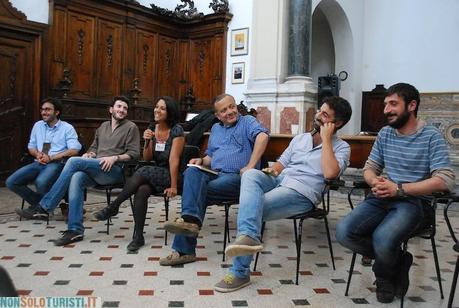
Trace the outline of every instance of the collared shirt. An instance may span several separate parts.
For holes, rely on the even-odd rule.
[[[304,133],[294,137],[287,148],[278,160],[285,168],[280,174],[283,178],[280,185],[293,189],[308,198],[312,203],[316,204],[320,203],[322,191],[325,185],[323,171],[321,166],[322,144],[313,148],[313,139],[310,133]],[[345,142],[334,135],[332,140],[334,153],[339,165],[341,175],[349,164],[350,154],[350,146]]]
[[[262,132],[266,133],[269,131],[261,125],[253,116],[239,116],[236,123],[231,126],[224,126],[219,123],[213,125],[209,139],[208,146],[206,153],[211,159],[211,168],[215,170],[230,173],[239,173],[240,169],[246,166],[250,160],[257,135]]]
[[[87,152],[95,152],[97,158],[111,156],[126,154],[129,155],[131,159],[138,159],[140,156],[140,136],[138,128],[136,124],[128,120],[122,120],[113,132],[111,126],[111,121],[103,122],[100,127],[96,130],[95,137],[93,142]]]
[[[64,121],[58,120],[56,124],[51,128],[45,121],[41,120],[34,124],[28,145],[28,149],[37,149],[38,151],[42,151],[44,143],[50,143],[51,145],[48,154],[50,156],[63,152],[69,149],[74,149],[78,151],[81,149],[81,145],[78,141],[78,136],[73,126]]]

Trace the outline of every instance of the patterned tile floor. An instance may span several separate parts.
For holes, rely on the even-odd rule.
[[[386,305],[378,305],[375,296],[371,269],[357,263],[348,298],[344,293],[351,254],[333,240],[336,270],[332,269],[323,222],[306,219],[303,229],[303,241],[299,285],[295,285],[295,250],[292,223],[289,219],[268,223],[265,235],[265,250],[260,257],[257,272],[253,272],[251,286],[233,293],[223,294],[213,291],[213,285],[223,277],[230,262],[222,262],[222,250],[224,211],[217,207],[210,207],[198,243],[198,262],[176,267],[161,267],[157,260],[170,252],[170,245],[164,246],[164,208],[160,198],[150,198],[148,224],[146,228],[146,245],[136,254],[127,254],[126,247],[132,235],[133,221],[128,202],[123,204],[122,212],[113,220],[110,235],[105,234],[105,224],[92,219],[92,211],[103,206],[103,196],[91,194],[91,200],[85,222],[86,230],[84,241],[64,247],[55,247],[50,240],[58,237],[58,232],[67,229],[61,215],[55,215],[48,226],[42,221],[18,221],[13,214],[0,216],[0,262],[9,272],[20,294],[34,296],[67,296],[86,295],[102,297],[103,307],[295,307],[301,306],[320,307],[399,307],[399,301]],[[438,227],[437,242],[445,299],[441,300],[434,267],[430,241],[417,238],[410,241],[409,249],[415,257],[415,263],[410,272],[411,283],[405,302],[405,307],[446,307],[447,299],[457,254],[452,251],[452,241],[447,232],[441,210],[438,210]],[[332,208],[329,221],[333,239],[336,222],[350,210],[344,195],[336,194],[332,198]],[[235,236],[237,206],[231,209],[231,236]],[[180,198],[171,201],[171,217],[175,217],[180,210]],[[456,206],[453,210],[453,223],[458,221],[459,210]],[[459,305],[458,295],[454,305]]]

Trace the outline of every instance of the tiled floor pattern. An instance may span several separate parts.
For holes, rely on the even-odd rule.
[[[110,235],[105,234],[105,224],[92,219],[91,211],[104,205],[100,202],[89,207],[85,222],[86,230],[84,241],[64,247],[55,247],[50,240],[55,238],[67,227],[57,214],[47,227],[45,222],[19,221],[13,216],[5,217],[0,225],[0,263],[8,270],[21,294],[33,296],[97,296],[102,298],[103,307],[277,307],[399,307],[399,300],[386,306],[376,303],[371,269],[357,263],[348,298],[344,293],[351,254],[333,240],[336,270],[332,268],[324,227],[322,221],[306,220],[303,229],[303,241],[299,285],[294,285],[295,265],[295,247],[291,220],[284,220],[268,223],[265,235],[265,249],[260,258],[257,272],[253,272],[250,286],[234,293],[222,294],[213,291],[213,285],[223,277],[230,262],[222,262],[222,249],[224,212],[222,208],[210,207],[200,236],[198,250],[199,262],[175,267],[161,267],[157,260],[170,252],[171,235],[168,246],[164,246],[164,208],[161,198],[151,197],[145,245],[137,254],[127,254],[126,247],[132,234],[133,220],[127,201],[123,206],[122,211],[113,222]],[[410,272],[411,284],[405,302],[405,307],[446,307],[456,256],[452,249],[452,242],[443,219],[441,210],[438,210],[438,228],[437,241],[445,298],[441,301],[435,272],[430,241],[417,238],[410,241],[409,249],[415,257],[415,263]],[[333,195],[329,223],[334,237],[336,222],[350,210],[344,195]],[[171,218],[179,214],[180,198],[171,201]],[[235,221],[237,206],[231,209],[231,236],[235,235]],[[452,220],[457,222],[459,209],[454,208]]]

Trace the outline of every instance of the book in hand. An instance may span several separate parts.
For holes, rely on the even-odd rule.
[[[218,172],[214,170],[207,168],[201,165],[188,163],[187,166],[190,167],[195,167],[203,171],[216,175],[218,175]]]

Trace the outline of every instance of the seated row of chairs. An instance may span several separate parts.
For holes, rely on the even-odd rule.
[[[444,194],[434,195],[430,206],[427,210],[434,215],[427,215],[424,222],[420,226],[403,244],[402,249],[403,253],[406,253],[409,239],[416,237],[420,237],[426,239],[430,239],[431,243],[438,283],[442,300],[444,298],[438,257],[435,240],[436,228],[436,223],[435,212],[438,202],[445,203],[444,212],[444,216],[450,233],[455,243],[453,249],[459,252],[459,245],[450,221],[448,215],[448,211],[452,203],[459,202],[459,189],[450,194]],[[293,221],[296,250],[296,277],[295,282],[298,286],[299,271],[301,255],[302,233],[303,220],[310,218],[318,219],[324,221],[333,268],[335,271],[335,264],[331,239],[327,217],[330,209],[330,190],[337,190],[345,185],[344,181],[338,179],[333,181],[325,181],[325,187],[322,193],[322,207],[316,207],[309,211],[287,218]],[[225,215],[223,249],[223,254],[222,261],[225,261],[225,251],[226,245],[230,242],[229,225],[229,209],[234,204],[238,204],[239,200],[229,200],[216,205],[224,206]],[[184,171],[188,162],[191,158],[198,157],[200,152],[199,148],[195,146],[186,145],[182,154],[180,166],[180,172]],[[123,169],[125,175],[130,173],[138,167],[148,164],[154,164],[154,162],[148,162],[128,161],[118,163]],[[123,182],[110,185],[99,185],[94,188],[105,191],[107,204],[110,205],[111,199],[111,194],[114,189],[121,189],[124,185],[124,179]],[[351,210],[354,208],[352,197],[353,192],[358,189],[364,190],[368,190],[369,186],[363,181],[354,181],[348,193],[348,200]],[[448,307],[451,307],[453,300],[458,276],[459,266],[459,256],[458,256],[449,298]],[[356,253],[353,253],[350,266],[345,294],[347,297],[349,293],[350,284],[354,270]],[[165,209],[165,216],[166,222],[169,218],[169,198],[161,193],[155,194],[155,196],[163,197]],[[109,234],[109,229],[112,224],[111,217],[106,222],[107,229],[106,233]],[[257,253],[254,264],[253,270],[256,270],[259,257],[259,253]],[[263,235],[266,223],[264,221],[261,236]],[[167,231],[165,231],[165,245],[167,245]],[[401,301],[402,308],[405,300],[402,296]],[[130,201],[132,207],[132,197]]]

